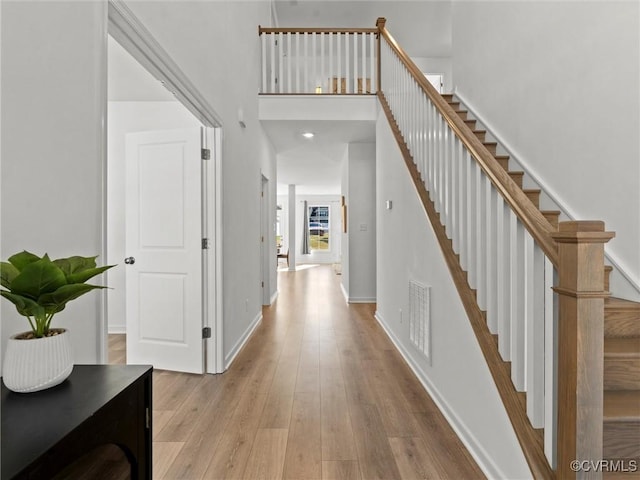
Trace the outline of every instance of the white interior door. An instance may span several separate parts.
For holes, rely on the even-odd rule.
[[[128,133],[126,141],[127,186],[126,195],[126,266],[127,362],[131,364],[152,364],[155,368],[203,374],[202,236],[201,137],[198,129]]]

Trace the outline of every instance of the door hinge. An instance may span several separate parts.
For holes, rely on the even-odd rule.
[[[211,328],[209,327],[203,327],[202,332],[202,338],[205,339],[211,338]]]
[[[150,415],[149,407],[146,407],[145,410],[145,425],[146,429],[150,429],[151,416]]]
[[[264,236],[261,236],[261,241],[263,244],[264,240]]]
[[[262,280],[261,285],[263,289],[264,287],[264,283]]]
[[[202,241],[202,249],[209,249],[209,239],[207,238],[203,238]]]
[[[211,153],[210,149],[206,149],[204,148],[202,149],[201,150],[201,159],[204,160],[210,160],[211,154]]]

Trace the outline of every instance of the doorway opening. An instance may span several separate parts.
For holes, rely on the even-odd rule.
[[[133,361],[154,364],[157,368],[203,373],[218,373],[222,371],[222,306],[220,221],[220,123],[209,105],[201,101],[198,93],[148,32],[124,5],[109,1],[108,123],[107,127],[108,153],[104,204],[106,211],[105,239],[107,259],[122,265],[119,274],[109,278],[109,285],[115,288],[107,293],[106,320],[103,330],[103,361],[107,362],[108,348],[116,354],[109,361],[125,363],[127,350]],[[184,317],[180,323],[167,320],[178,313]],[[178,353],[191,355],[187,363],[180,360]],[[132,345],[146,357],[137,357]],[[129,232],[139,235],[131,242]],[[165,259],[156,256],[162,251]],[[182,269],[188,262],[189,271]]]

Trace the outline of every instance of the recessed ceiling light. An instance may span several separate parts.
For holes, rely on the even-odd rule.
[[[308,139],[312,138],[314,137],[314,133],[310,132],[305,132],[301,135],[304,137]]]

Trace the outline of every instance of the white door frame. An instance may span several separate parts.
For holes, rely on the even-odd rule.
[[[162,47],[122,0],[108,0],[108,33],[137,61],[158,80],[206,127],[204,136],[211,151],[211,167],[206,170],[207,195],[206,202],[210,219],[213,214],[214,222],[209,226],[207,234],[212,245],[211,254],[207,255],[207,278],[202,282],[208,284],[207,303],[215,307],[208,310],[208,317],[204,319],[204,325],[212,328],[212,337],[206,340],[206,359],[205,372],[210,373],[220,373],[224,371],[223,352],[222,218],[222,156],[222,121],[213,108],[190,81]],[[106,346],[108,337],[106,305],[101,316],[98,342],[101,363],[106,363],[108,354]],[[103,189],[102,200],[105,209],[107,202],[106,185]],[[103,215],[103,231],[106,232],[106,215]],[[106,120],[103,124],[104,138],[106,138]],[[106,240],[103,240],[103,254],[106,250]],[[106,90],[106,69],[104,77]],[[106,168],[106,155],[103,159]]]
[[[270,188],[270,183],[268,178],[261,172],[261,191],[260,208],[261,216],[260,220],[261,226],[261,256],[260,260],[261,264],[262,290],[262,306],[269,306],[271,303],[271,284],[270,280],[271,274],[271,261],[274,255],[271,249],[271,239],[273,235],[271,224],[271,213],[269,208]]]

